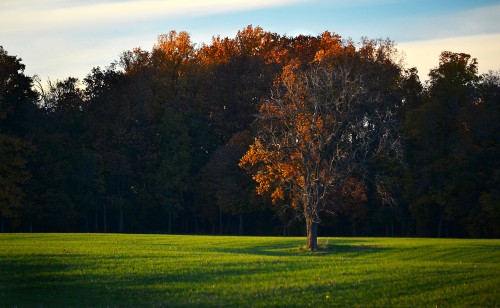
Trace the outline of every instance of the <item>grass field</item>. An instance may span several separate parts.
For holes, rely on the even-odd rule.
[[[320,238],[321,252],[311,253],[300,248],[305,242],[304,238],[181,236],[107,234],[0,234],[0,306],[244,306],[396,306],[500,306],[500,240],[414,239],[371,238]]]

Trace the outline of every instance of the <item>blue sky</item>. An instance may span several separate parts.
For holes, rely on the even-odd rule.
[[[70,76],[82,78],[95,66],[103,67],[118,59],[121,52],[137,47],[150,50],[159,34],[173,30],[189,32],[194,43],[210,43],[212,35],[235,37],[237,32],[248,25],[261,26],[264,30],[288,35],[309,34],[315,35],[328,30],[357,41],[364,36],[371,38],[389,38],[395,41],[399,49],[405,53],[407,66],[415,66],[419,69],[421,78],[425,79],[429,69],[437,66],[439,53],[444,50],[469,53],[478,59],[480,72],[500,69],[500,1],[482,0],[456,1],[440,0],[350,0],[346,1],[332,0],[173,0],[0,0],[0,44],[11,54],[22,58],[27,67],[26,73],[30,75],[38,74],[42,79],[63,79]]]

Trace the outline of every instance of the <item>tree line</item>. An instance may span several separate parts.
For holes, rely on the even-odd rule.
[[[189,33],[172,31],[161,35],[151,50],[135,49],[123,52],[116,61],[105,68],[94,68],[82,81],[75,78],[43,83],[36,77],[25,76],[21,59],[0,47],[0,215],[2,232],[121,232],[203,234],[300,235],[314,231],[317,235],[479,237],[500,237],[500,154],[499,139],[500,75],[497,71],[479,76],[477,61],[469,55],[445,51],[440,55],[439,66],[429,71],[429,82],[422,83],[415,68],[406,69],[393,41],[365,39],[356,43],[328,31],[316,36],[284,36],[249,25],[232,38],[214,37],[211,43],[198,46],[191,42]]]

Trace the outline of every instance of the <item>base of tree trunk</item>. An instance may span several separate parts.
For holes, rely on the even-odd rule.
[[[314,251],[318,250],[317,235],[317,223],[312,220],[308,220],[307,222],[306,220],[307,238],[307,249],[310,251]]]

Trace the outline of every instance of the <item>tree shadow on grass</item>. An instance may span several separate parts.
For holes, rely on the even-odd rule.
[[[386,251],[390,248],[374,245],[370,245],[367,241],[352,239],[331,239],[319,240],[318,243],[319,249],[315,251],[309,251],[305,244],[305,240],[299,239],[292,239],[288,240],[282,240],[278,242],[263,242],[263,243],[242,248],[238,247],[233,248],[227,247],[216,247],[211,250],[218,253],[244,254],[281,257],[298,256],[304,255],[311,256],[326,256],[338,254],[348,254],[352,256],[361,256],[379,252]]]

